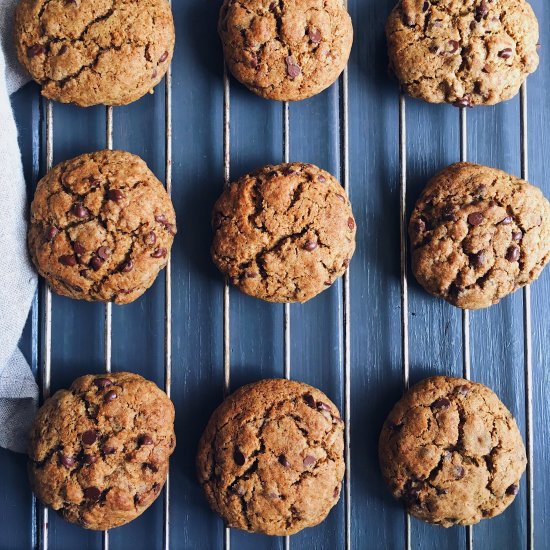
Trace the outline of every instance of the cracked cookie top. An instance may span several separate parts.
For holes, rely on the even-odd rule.
[[[232,183],[217,201],[213,211],[213,226],[215,231],[212,252],[214,262],[233,284],[245,293],[271,302],[305,302],[327,288],[344,273],[354,252],[356,227],[349,201],[343,188],[333,176],[311,164],[290,163],[273,166],[267,166]]]
[[[233,528],[279,536],[292,534],[322,522],[338,500],[345,469],[343,454],[343,439],[344,425],[334,404],[320,391],[303,383],[281,379],[267,379],[242,387],[224,401],[213,414],[201,439],[197,457],[198,478],[213,509]]]
[[[390,14],[386,28],[389,49],[390,67],[397,77],[405,91],[412,96],[433,103],[451,103],[461,107],[494,104],[511,98],[516,95],[525,78],[536,70],[539,60],[537,52],[538,38],[538,23],[530,5],[523,0],[401,0]]]
[[[379,455],[382,473],[394,496],[404,503],[411,514],[425,521],[448,527],[455,525],[470,525],[502,513],[512,502],[519,489],[519,482],[526,466],[525,448],[515,420],[493,391],[481,384],[458,378],[438,376],[424,380],[412,387],[393,409],[384,424],[379,441]]]
[[[31,217],[28,235],[28,243],[31,257],[39,272],[55,292],[72,298],[93,301],[112,301],[119,304],[132,302],[144,293],[153,283],[159,271],[167,264],[176,229],[175,214],[171,200],[160,182],[139,157],[123,151],[105,150],[80,156],[57,165],[39,181],[31,207]]]
[[[412,267],[417,280],[429,292],[461,308],[472,309],[484,308],[496,303],[515,290],[534,281],[550,259],[550,204],[538,188],[518,178],[496,169],[469,163],[458,163],[449,166],[432,178],[416,204],[410,220],[409,231],[412,247]]]
[[[153,383],[136,374],[121,372],[98,375],[86,375],[75,380],[69,389],[56,392],[38,411],[30,435],[29,460],[29,473],[32,489],[40,500],[56,511],[66,520],[89,529],[104,530],[119,526],[139,516],[157,497],[165,483],[170,456],[175,448],[174,421],[174,407],[168,396]]]
[[[341,0],[225,0],[221,9],[218,27],[227,64],[234,76],[256,94],[269,99],[294,101],[304,99],[319,93],[336,81],[348,61],[353,39],[353,29],[351,19]]]
[[[42,93],[45,97],[65,103],[74,103],[80,106],[87,106],[99,104],[122,105],[135,101],[154,88],[164,76],[172,57],[175,37],[173,19],[170,7],[166,0],[42,0],[20,0],[16,13],[15,30],[15,40],[18,57],[36,82],[42,86]]]

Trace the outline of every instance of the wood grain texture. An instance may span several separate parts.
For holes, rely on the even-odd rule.
[[[358,225],[358,249],[351,264],[352,460],[352,548],[403,548],[404,515],[382,483],[377,462],[377,438],[384,418],[402,392],[400,350],[398,88],[387,75],[383,24],[395,0],[348,0],[356,35],[349,67],[350,159],[351,200]],[[218,1],[178,0],[174,2],[177,38],[173,67],[173,196],[180,229],[173,250],[173,399],[175,403],[178,444],[171,468],[171,537],[173,549],[223,548],[223,524],[208,508],[195,479],[194,457],[199,435],[223,393],[223,282],[210,261],[210,210],[223,186],[223,63],[216,29]],[[524,434],[525,424],[522,295],[518,292],[495,307],[471,314],[472,378],[493,388],[515,415]],[[291,306],[291,376],[321,388],[343,409],[342,282],[307,304]],[[550,344],[549,340],[550,270],[546,270],[532,289],[536,548],[550,548],[550,478],[547,471],[550,460]],[[283,376],[283,306],[259,302],[231,290],[231,387],[264,377]],[[460,375],[462,369],[461,312],[427,295],[410,277],[410,357],[412,382],[435,373]],[[163,384],[164,280],[161,276],[151,290],[133,305],[113,308],[113,370],[131,370]],[[52,389],[68,386],[76,376],[103,369],[103,307],[53,296]],[[408,147],[408,210],[433,172],[459,158],[458,110],[407,99]],[[257,98],[231,80],[231,177],[265,164],[282,162],[282,105]],[[340,98],[337,84],[319,96],[290,106],[290,160],[312,162],[339,176],[341,169]],[[518,97],[505,104],[468,111],[468,159],[520,174],[519,101]],[[550,26],[550,5],[543,0],[532,0],[542,31],[541,67],[529,80],[530,180],[550,195],[550,101],[550,70],[545,47]],[[164,173],[164,86],[131,106],[114,109],[114,146],[141,155],[161,180]],[[32,503],[23,457],[0,450],[0,550],[33,547]],[[54,162],[105,146],[105,109],[54,105]],[[44,152],[40,147],[40,103],[37,86],[30,84],[13,97],[29,191],[33,189]],[[526,548],[526,484],[506,514],[473,528],[475,549]],[[143,517],[111,533],[111,549],[162,549],[163,506],[160,499]],[[343,548],[345,504],[341,500],[324,524],[292,537],[291,548]],[[50,549],[101,548],[101,535],[69,525],[52,513],[50,517]],[[412,520],[412,548],[465,548],[465,529],[444,530]],[[239,549],[283,549],[283,540],[233,531],[232,546]],[[34,359],[31,320],[20,343],[29,360]]]

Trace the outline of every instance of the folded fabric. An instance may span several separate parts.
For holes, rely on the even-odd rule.
[[[8,94],[19,88],[27,79],[17,64],[12,44],[13,12],[16,2],[12,0],[0,0],[0,121],[0,197],[0,333],[0,446],[23,453],[26,448],[26,436],[35,411],[38,398],[38,389],[29,366],[18,346],[36,288],[37,279],[29,260],[26,245],[26,189],[17,137],[17,131]]]

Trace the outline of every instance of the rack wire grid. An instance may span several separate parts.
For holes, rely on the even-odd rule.
[[[139,152],[158,170],[163,168],[167,192],[174,195],[180,233],[164,277],[137,305],[124,308],[74,303],[54,296],[45,284],[35,298],[22,346],[40,380],[43,400],[52,391],[52,374],[60,373],[56,388],[89,371],[96,371],[100,354],[104,370],[137,370],[161,383],[176,403],[178,447],[164,492],[152,509],[134,522],[111,533],[94,533],[66,524],[33,499],[24,478],[24,458],[1,451],[0,465],[6,473],[2,495],[0,548],[236,548],[550,548],[550,528],[543,522],[550,507],[546,444],[550,432],[546,402],[550,382],[543,368],[547,367],[549,278],[543,274],[533,301],[529,287],[486,312],[460,312],[428,296],[409,280],[407,216],[420,189],[436,169],[474,153],[475,160],[510,170],[519,165],[522,178],[529,177],[528,118],[534,119],[537,182],[548,193],[545,146],[550,113],[544,89],[550,82],[548,63],[533,78],[536,110],[528,103],[526,84],[517,99],[489,110],[429,106],[405,98],[384,75],[385,60],[370,55],[385,48],[383,33],[357,36],[350,64],[335,87],[314,99],[294,105],[266,102],[233,85],[216,49],[214,31],[204,32],[205,23],[215,28],[216,7],[189,0],[174,5],[179,46],[161,92],[129,107],[81,110],[39,99],[36,87],[27,87],[14,98],[26,171],[32,183],[54,164],[54,144],[62,143],[59,160],[90,150],[117,147]],[[292,537],[270,538],[229,530],[207,509],[193,476],[193,461],[197,438],[214,406],[238,384],[263,377],[292,375],[320,387],[339,403],[346,421],[345,442],[346,475],[341,501],[322,526]],[[501,395],[516,417],[524,434],[529,460],[523,488],[514,505],[502,516],[475,527],[444,530],[412,520],[389,498],[376,467],[376,439],[384,417],[410,381],[436,372],[484,381]],[[351,198],[358,223],[358,250],[346,276],[330,291],[305,306],[258,304],[230,289],[207,266],[209,211],[220,188],[214,185],[223,165],[223,186],[245,171],[267,162],[314,161],[338,175]],[[394,2],[348,1],[356,30],[382,25]],[[532,2],[543,28],[550,26],[550,8],[540,0]],[[126,324],[139,324],[141,344]],[[184,53],[202,49],[208,54],[186,58]],[[175,141],[177,184],[172,188]],[[533,372],[534,334],[536,338],[536,368]],[[173,343],[179,359],[173,370]],[[185,101],[172,102],[173,90]],[[177,243],[187,231],[182,251]],[[310,132],[322,136],[311,141]]]

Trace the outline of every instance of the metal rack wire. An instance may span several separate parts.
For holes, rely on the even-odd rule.
[[[406,101],[404,93],[400,91],[399,100],[399,149],[400,171],[400,229],[401,263],[401,337],[402,378],[404,391],[408,390],[410,369],[409,360],[408,286],[407,221],[407,147],[406,124]],[[534,513],[533,463],[532,400],[532,344],[530,287],[526,286],[523,291],[524,357],[526,436],[527,458],[528,462],[526,473],[527,505],[526,509],[527,521],[526,546],[529,550],[534,549]],[[528,180],[528,137],[527,86],[525,82],[520,89],[520,143],[521,175],[522,179]],[[470,315],[468,310],[462,310],[463,375],[464,379],[470,379],[471,369],[470,324]],[[467,108],[461,107],[459,113],[460,161],[467,161]],[[404,543],[406,549],[411,550],[410,516],[406,514],[405,522]],[[466,526],[466,548],[470,550],[474,549],[473,526]]]

